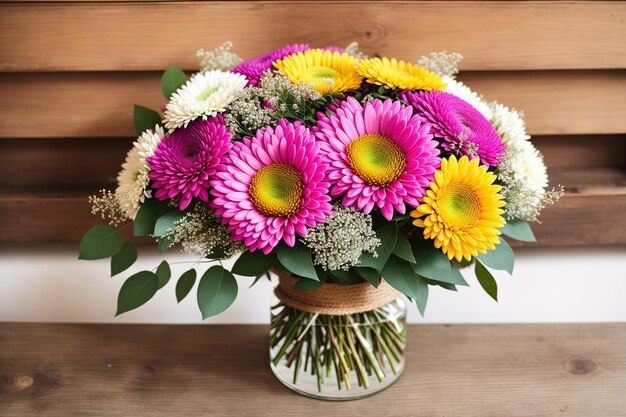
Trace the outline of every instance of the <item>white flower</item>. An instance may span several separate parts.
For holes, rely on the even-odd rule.
[[[543,157],[537,149],[528,140],[517,144],[518,151],[513,159],[514,177],[521,180],[526,184],[526,187],[531,189],[536,192],[539,196],[543,195],[548,184],[548,178],[546,166],[544,162]]]
[[[517,111],[496,102],[490,103],[491,114],[490,121],[502,139],[503,143],[508,146],[523,147],[523,143],[527,143],[530,138],[526,131],[526,127],[523,118],[523,114]]]
[[[458,67],[463,58],[462,54],[456,53],[448,53],[443,51],[441,52],[434,52],[427,56],[422,56],[418,61],[418,65],[436,73],[442,76],[455,77],[459,71]]]
[[[186,126],[192,121],[200,117],[205,120],[209,117],[225,111],[227,106],[234,100],[236,91],[243,90],[248,82],[244,75],[215,70],[194,75],[185,85],[172,94],[170,101],[167,105],[163,118],[164,126],[171,131],[179,127]]]
[[[150,182],[149,175],[150,169],[141,160],[138,147],[134,146],[128,153],[125,161],[122,165],[122,168],[117,177],[118,186],[115,192],[120,207],[125,214],[130,219],[134,219],[137,213],[140,204],[144,202],[146,197],[151,198],[151,191],[148,187]]]
[[[467,86],[461,82],[449,76],[443,76],[442,79],[447,85],[445,92],[453,95],[467,102],[479,111],[483,116],[489,120],[492,118],[492,111],[489,105],[482,96],[473,91]]]
[[[156,125],[153,131],[149,129],[142,133],[133,144],[138,150],[138,154],[142,164],[147,168],[150,168],[147,158],[154,156],[156,150],[159,144],[165,135],[163,128],[159,125]]]
[[[242,63],[243,59],[230,51],[233,46],[232,42],[228,41],[212,51],[205,51],[204,49],[200,49],[196,52],[196,56],[199,62],[200,70],[202,73],[213,70],[230,71],[238,65]]]

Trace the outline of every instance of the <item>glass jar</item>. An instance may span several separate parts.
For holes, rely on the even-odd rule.
[[[270,342],[270,352],[271,368],[276,377],[289,388],[307,396],[329,400],[350,400],[368,397],[389,387],[401,376],[405,366],[404,352],[406,345],[406,304],[401,298],[369,311],[354,314],[332,315],[303,311],[285,304],[275,297],[271,309]]]

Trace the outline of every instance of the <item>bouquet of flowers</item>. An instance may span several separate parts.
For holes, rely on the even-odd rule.
[[[134,236],[154,237],[161,253],[175,246],[194,256],[193,266],[177,280],[175,291],[179,302],[197,285],[197,302],[203,318],[221,313],[235,300],[238,289],[236,276],[251,277],[254,283],[274,272],[280,277],[272,310],[270,349],[273,370],[284,383],[305,394],[336,398],[361,396],[387,387],[403,369],[405,344],[404,303],[398,296],[403,293],[424,314],[430,285],[454,291],[467,283],[458,269],[473,266],[479,284],[495,300],[498,287],[489,269],[513,271],[513,252],[501,235],[524,241],[535,241],[527,221],[536,221],[541,209],[561,196],[561,189],[547,190],[548,180],[542,156],[530,142],[521,113],[496,102],[489,102],[456,79],[460,54],[435,53],[415,63],[363,55],[355,42],[344,48],[292,44],[246,61],[231,52],[231,43],[212,51],[198,51],[201,70],[188,79],[183,71],[171,67],[162,76],[162,90],[168,102],[161,113],[135,105],[135,125],[138,136],[117,177],[117,188],[92,197],[93,211],[111,224],[93,226],[80,243],[80,259],[110,258],[112,276],[130,268],[138,256],[134,240],[124,242],[115,227],[133,224]],[[165,260],[155,270],[136,272],[123,283],[119,294],[117,315],[141,306],[170,281],[171,269]],[[214,262],[198,279],[196,269],[204,262]],[[325,382],[331,380],[334,392],[322,394]],[[238,255],[231,269],[221,261]]]

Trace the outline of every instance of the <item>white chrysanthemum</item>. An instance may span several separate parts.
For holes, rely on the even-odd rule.
[[[482,96],[473,91],[463,83],[449,76],[443,76],[442,79],[447,85],[445,92],[453,95],[467,102],[479,111],[486,119],[491,120],[492,116],[492,111],[489,105]]]
[[[163,120],[165,127],[171,131],[182,126],[186,126],[192,121],[200,117],[205,120],[209,117],[225,111],[227,106],[234,100],[236,91],[243,90],[247,83],[246,77],[240,74],[215,70],[194,75],[185,85],[173,93],[164,113]]]
[[[528,188],[534,190],[539,196],[543,195],[548,184],[548,178],[546,166],[544,162],[543,157],[539,151],[528,140],[517,144],[518,151],[513,159],[513,168],[515,172],[515,178],[522,180]]]
[[[122,168],[117,177],[118,186],[115,192],[120,207],[125,214],[130,219],[134,219],[141,203],[147,198],[151,198],[151,191],[149,188],[149,175],[150,169],[142,163],[139,153],[139,149],[134,146],[128,153],[125,161],[122,165]]]
[[[490,104],[491,117],[488,118],[502,139],[503,143],[508,146],[521,147],[526,146],[522,143],[527,143],[530,138],[526,131],[526,127],[523,118],[523,114],[515,110],[496,102]]]
[[[156,125],[154,130],[149,129],[142,133],[133,144],[138,150],[138,154],[142,164],[147,168],[149,168],[149,163],[147,162],[147,158],[154,156],[156,150],[159,144],[165,135],[163,128],[159,125]]]

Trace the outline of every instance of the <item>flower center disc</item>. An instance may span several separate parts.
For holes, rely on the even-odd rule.
[[[205,100],[220,88],[218,87],[211,87],[200,94],[195,98],[199,101],[203,101]]]
[[[264,214],[270,216],[290,216],[296,214],[300,207],[300,203],[304,186],[302,181],[300,172],[291,166],[283,164],[271,164],[260,169],[253,177],[249,189],[249,193],[253,202],[258,210]]]
[[[383,136],[374,134],[366,134],[351,141],[347,148],[348,161],[350,166],[360,178],[370,185],[377,185],[383,187],[388,186],[401,175],[406,166],[406,157],[398,145],[391,140]]]
[[[328,67],[318,66],[307,68],[303,74],[305,79],[314,83],[315,84],[320,84],[326,82],[327,79],[334,80],[342,78],[342,74],[334,69]]]
[[[480,215],[480,202],[477,194],[470,188],[463,184],[450,184],[448,190],[443,194],[438,203],[439,213],[446,224],[453,225],[456,230],[465,230],[471,228],[479,221]]]

